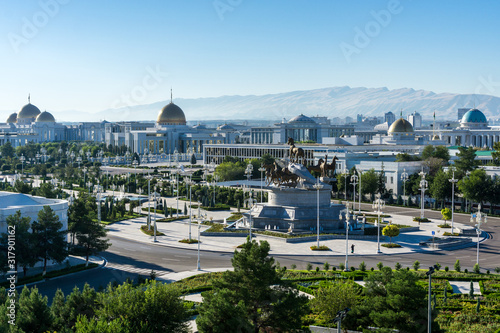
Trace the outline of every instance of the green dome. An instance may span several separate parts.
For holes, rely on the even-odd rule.
[[[464,123],[487,123],[487,120],[485,116],[480,110],[476,109],[471,109],[463,115],[461,122]]]

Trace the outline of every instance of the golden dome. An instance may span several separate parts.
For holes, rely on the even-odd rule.
[[[406,120],[402,118],[401,118],[392,123],[393,124],[389,127],[388,132],[389,134],[396,133],[412,133],[414,132],[412,124]]]
[[[41,112],[37,107],[30,103],[26,104],[28,105],[23,106],[21,110],[19,112],[17,117],[18,119],[29,118],[36,118]]]
[[[12,113],[8,118],[6,122],[7,123],[16,123],[17,121],[17,113]]]
[[[168,125],[186,125],[186,120],[185,115],[181,108],[171,102],[160,110],[157,119],[157,124]]]
[[[437,134],[432,136],[432,140],[440,140],[439,134],[438,136]]]
[[[55,122],[55,119],[52,114],[46,111],[45,111],[38,115],[35,121],[36,122]]]

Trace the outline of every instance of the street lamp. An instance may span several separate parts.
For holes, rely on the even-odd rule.
[[[401,175],[401,179],[403,182],[404,187],[403,191],[403,195],[405,206],[407,206],[407,201],[406,194],[405,185],[408,180],[409,176],[407,172],[405,171],[405,167]]]
[[[479,250],[480,236],[482,232],[481,227],[481,223],[487,223],[487,214],[483,214],[481,211],[481,204],[479,204],[478,207],[478,212],[475,214],[471,214],[470,222],[472,223],[476,222],[475,227],[476,227],[477,241],[477,253],[476,264],[479,265]]]
[[[345,182],[344,191],[344,198],[347,202],[347,196],[346,192],[347,186],[347,177],[349,174],[346,169],[344,165],[343,174]]]
[[[250,162],[245,169],[245,174],[247,178],[248,183],[249,182],[251,178],[253,171],[253,166]],[[250,184],[249,185],[250,187]]]
[[[201,270],[200,259],[200,252],[201,234],[201,224],[203,220],[204,217],[206,218],[206,215],[202,217],[201,210],[201,204],[198,200],[198,251],[197,266],[197,270],[199,271]]]
[[[153,242],[157,242],[157,237],[156,239],[157,231],[156,217],[157,209],[156,190],[156,186],[154,189],[154,237]]]
[[[261,164],[261,167],[257,170],[261,172],[261,204],[263,201],[263,173],[266,169],[264,168],[264,164]]]
[[[192,210],[191,203],[192,195],[191,197],[192,191],[192,184],[194,183],[190,178],[185,181],[185,182],[188,187],[189,185],[189,196],[190,208],[189,231],[189,242],[191,242],[191,232],[192,214]]]
[[[319,195],[320,191],[324,186],[319,182],[319,179],[318,178],[316,184],[313,185],[313,188],[317,190],[317,245],[318,251],[320,246],[319,244],[320,226],[319,222],[320,220],[319,199]]]
[[[428,333],[431,333],[432,316],[431,311],[431,277],[435,270],[440,268],[436,265],[429,267],[428,273],[427,271],[426,274],[429,278],[428,297]]]
[[[23,175],[23,168],[25,159],[26,159],[23,154],[22,154],[20,158],[19,159],[22,163],[22,169],[21,178]]]
[[[428,181],[424,179],[426,174],[422,171],[418,174],[421,176],[421,180],[419,184],[420,185],[421,195],[421,212],[420,216],[422,220],[424,217],[424,204],[425,192],[428,188]]]
[[[361,204],[362,188],[361,182],[362,178],[362,173],[363,172],[359,171],[359,201],[358,213],[360,216]]]
[[[149,169],[148,171],[148,175],[146,177],[148,180],[148,215],[147,222],[148,230],[150,230],[150,223],[151,219],[150,210],[150,185],[151,175],[149,173]]]
[[[345,309],[338,311],[335,318],[334,319],[334,323],[337,323],[337,333],[341,333],[341,321],[345,318],[347,314],[350,310],[350,308],[345,308]]]
[[[350,179],[353,186],[354,193],[353,196],[353,214],[354,212],[355,207],[356,193],[356,187],[358,179],[358,176],[354,173],[351,177]]]
[[[345,216],[346,230],[346,250],[345,267],[345,271],[348,271],[348,238],[349,234],[350,216],[349,211],[347,208]],[[339,220],[343,219],[342,218],[342,215],[340,212]]]
[[[452,211],[451,228],[451,233],[453,237],[454,229],[454,207],[455,209],[454,200],[454,189],[455,185],[458,181],[458,179],[455,179],[454,176],[454,171],[451,179],[449,179],[449,182],[452,183]]]
[[[80,164],[82,161],[82,159],[79,155],[76,160],[78,164],[78,168],[80,168]]]
[[[216,204],[216,189],[217,181],[219,180],[219,176],[218,175],[214,173],[213,180],[213,184],[214,188],[213,192],[214,200],[213,198],[214,202],[214,207]]]
[[[377,253],[381,253],[380,248],[380,216],[382,213],[382,211],[385,206],[385,202],[380,197],[374,201],[372,206],[373,210],[375,210],[378,216],[377,225]]]
[[[98,215],[98,220],[100,224],[101,222],[101,200],[100,196],[101,192],[101,187],[99,184],[99,180],[97,180],[97,185],[95,185],[95,189],[97,193],[97,198],[96,196],[97,201]]]

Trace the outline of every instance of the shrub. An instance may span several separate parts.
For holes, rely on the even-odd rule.
[[[311,246],[310,249],[314,251],[329,251],[330,249],[330,248],[324,245],[322,245],[318,248],[315,244],[314,246]]]
[[[382,247],[389,248],[400,248],[401,246],[401,245],[394,243],[385,243],[381,244]]]
[[[435,265],[436,270],[439,271],[441,268],[441,264],[437,263]]]
[[[359,265],[359,270],[363,272],[366,271],[366,264],[363,260]]]
[[[468,273],[468,269],[466,269],[468,268],[464,269],[464,273]]]
[[[379,270],[383,270],[382,269],[384,266],[382,262],[378,262],[380,263],[377,263],[377,267]]]
[[[307,271],[311,271],[312,269],[312,264],[311,263],[307,263],[306,269]]]
[[[334,266],[332,267],[332,271],[336,271],[337,268]]]
[[[374,271],[374,267],[372,267],[369,269],[373,272]]]
[[[446,265],[444,269],[446,273],[447,272],[449,271],[449,267],[447,266]]]
[[[328,262],[325,262],[323,266],[324,270],[327,271],[329,270],[330,266]]]
[[[419,271],[418,270],[420,266],[420,263],[417,259],[413,264],[413,268],[415,271]]]
[[[454,265],[454,270],[458,272],[462,271],[461,270],[460,261],[457,259]]]
[[[342,272],[345,268],[345,265],[342,263],[339,264],[339,268]]]
[[[477,274],[481,273],[480,272],[480,268],[478,264],[476,263],[473,267],[473,272]]]
[[[486,273],[488,276],[490,274],[490,270],[487,270]]]
[[[354,266],[351,266],[350,270],[354,272],[356,270]]]
[[[320,270],[319,266],[316,267],[316,272],[318,273]]]
[[[500,267],[495,267],[494,271],[497,273],[500,273]]]
[[[400,270],[402,267],[402,265],[398,262],[395,263],[395,268],[396,270]]]
[[[292,264],[291,267],[292,270],[295,270],[297,266],[295,265],[297,264]]]

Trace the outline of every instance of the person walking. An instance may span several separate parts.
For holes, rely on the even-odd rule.
[[[351,253],[355,253],[354,252],[355,245],[353,243],[351,246]]]

